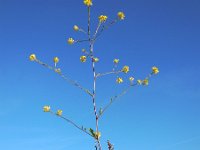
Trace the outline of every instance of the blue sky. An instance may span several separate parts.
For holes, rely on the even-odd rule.
[[[155,65],[159,67],[161,73],[151,79],[148,87],[138,86],[131,89],[129,93],[115,102],[100,120],[100,130],[102,134],[102,143],[105,150],[107,139],[110,139],[118,150],[136,149],[141,150],[196,150],[200,148],[200,77],[200,43],[200,0],[142,0],[138,1],[132,0],[116,1],[94,0],[92,10],[92,26],[94,30],[98,21],[97,17],[102,14],[106,14],[110,20],[115,17],[118,11],[125,11],[126,19],[116,24],[110,29],[105,31],[97,41],[94,48],[96,56],[101,59],[96,68],[100,72],[112,70],[112,61],[115,57],[120,59],[119,67],[129,64],[131,71],[127,76],[121,75],[125,78],[132,75],[136,78],[143,78],[151,71],[151,67]],[[11,150],[67,150],[87,150],[93,148],[94,141],[59,118],[42,112],[43,105],[51,105],[53,110],[61,108],[64,115],[72,119],[79,124],[89,128],[94,128],[94,118],[91,100],[85,93],[66,83],[56,74],[37,64],[29,61],[28,56],[34,52],[40,60],[52,64],[52,58],[57,55],[60,59],[59,66],[67,75],[88,88],[92,88],[92,75],[90,61],[82,65],[79,60],[82,48],[88,48],[87,44],[83,43],[71,46],[66,43],[68,36],[79,40],[85,36],[80,33],[74,32],[72,28],[75,23],[83,28],[87,28],[87,11],[81,0],[70,1],[66,0],[27,0],[0,0],[0,50],[1,54],[0,67],[0,149]],[[127,84],[115,85],[115,75],[100,78],[97,84],[97,103],[99,107],[105,105],[110,97],[125,88]]]

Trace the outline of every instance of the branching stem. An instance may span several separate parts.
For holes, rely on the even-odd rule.
[[[95,62],[93,60],[94,55],[93,46],[94,42],[92,38],[91,40],[90,29],[90,7],[88,7],[88,31],[89,45],[91,56],[92,65],[93,79],[93,88],[92,101],[94,109],[95,118],[96,126],[96,133],[100,132],[99,131],[98,126],[98,117],[96,105],[96,75],[95,66]],[[103,150],[102,149],[99,138],[96,139],[98,144],[99,150]]]
[[[59,69],[57,68],[53,68],[55,67],[50,66],[47,64],[37,59],[35,61],[41,65],[55,72],[59,75],[67,82],[70,84],[75,86],[82,90],[91,96],[94,95],[87,89],[82,87],[80,84],[66,76],[67,75],[62,74],[62,72],[55,71]]]
[[[111,74],[117,74],[123,71],[120,71],[122,70],[118,71],[114,71],[103,73],[99,73],[95,76],[98,77],[99,77]]]
[[[128,89],[129,91],[131,87],[138,85],[136,82],[135,84],[131,84],[120,93],[119,94],[112,97],[111,98],[109,103],[102,109],[101,114],[100,113],[98,117],[100,118],[107,109],[119,98],[124,95],[128,92]],[[153,74],[154,73],[151,73],[145,78],[149,80]]]
[[[129,89],[130,91],[130,88],[137,85],[138,84],[131,84],[120,93],[119,94],[114,96],[110,98],[110,102],[103,108],[101,114],[99,114],[99,118],[103,115],[106,110],[119,98],[124,95],[128,92]]]
[[[50,113],[59,117],[63,119],[78,129],[82,131],[92,137],[94,137],[86,130],[84,130],[84,128],[79,126],[71,120],[63,116],[60,116],[51,111],[50,112]]]
[[[116,19],[112,21],[107,25],[103,25],[99,33],[95,36],[94,41],[101,35],[104,30],[108,28],[114,24],[119,20],[117,19]]]

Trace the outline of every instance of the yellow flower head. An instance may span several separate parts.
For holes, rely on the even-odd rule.
[[[62,110],[57,110],[56,115],[61,116],[62,116]]]
[[[141,80],[137,80],[137,84],[141,85],[142,83],[142,81]]]
[[[85,0],[83,1],[85,5],[89,7],[92,6],[92,0]]]
[[[125,16],[123,12],[118,12],[118,14],[117,14],[119,19],[122,20],[124,20]]]
[[[115,59],[112,61],[116,64],[120,63],[119,62],[119,59]]]
[[[129,77],[129,81],[132,82],[133,82],[134,78],[133,77]]]
[[[99,60],[97,57],[95,58],[93,58],[93,62],[98,62]]]
[[[86,62],[86,56],[81,56],[80,59],[81,62]]]
[[[122,72],[127,73],[129,72],[129,66],[125,66],[122,68]]]
[[[148,79],[144,79],[142,82],[143,85],[148,85],[149,84],[149,80]]]
[[[31,61],[35,61],[36,59],[36,55],[35,54],[31,54],[29,57],[30,62]]]
[[[55,62],[53,63],[58,63],[59,62],[59,58],[58,57],[54,57],[53,61]]]
[[[73,38],[69,38],[68,40],[68,44],[74,44],[74,39]]]
[[[80,30],[78,29],[80,28],[76,25],[74,25],[73,29],[76,31]]]
[[[99,139],[101,137],[101,133],[99,132],[94,132],[94,135],[96,139]]]
[[[99,22],[101,22],[101,23],[106,21],[108,17],[104,15],[100,15],[102,16],[99,16]]]
[[[159,69],[158,68],[154,66],[153,68],[152,66],[152,73],[154,74],[158,74],[159,73]]]
[[[50,112],[50,106],[44,106],[43,109],[44,112]]]
[[[59,74],[61,74],[61,69],[60,68],[56,68],[54,71]]]
[[[116,82],[120,84],[121,83],[123,82],[123,79],[119,77],[116,79]]]

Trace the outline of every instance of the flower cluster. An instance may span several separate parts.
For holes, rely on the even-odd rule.
[[[94,136],[97,140],[98,139],[101,137],[101,132],[94,132]]]
[[[75,42],[73,38],[69,38],[68,40],[68,44],[74,44],[74,42]]]
[[[54,57],[53,61],[55,62],[53,63],[58,63],[59,62],[59,58],[58,57]]]
[[[81,56],[80,59],[81,62],[86,62],[86,56]]]
[[[50,106],[45,105],[43,108],[43,111],[46,112],[51,112]],[[58,116],[62,116],[62,113],[63,111],[59,109],[59,110],[56,111],[58,112],[54,113]]]
[[[116,80],[116,82],[120,84],[121,83],[123,82],[123,79],[120,77],[119,76]]]
[[[56,115],[61,116],[62,116],[62,112],[64,111],[61,110],[57,110]]]
[[[132,85],[134,80],[134,77],[129,77],[130,84]]]
[[[44,106],[43,109],[44,112],[50,112],[50,106]]]
[[[61,74],[61,69],[60,68],[56,68],[54,71],[59,74]]]
[[[106,21],[108,17],[104,15],[100,15],[102,16],[99,16],[99,22],[101,22],[101,23]]]
[[[85,0],[83,1],[85,5],[89,7],[92,6],[92,0]]]
[[[127,73],[129,72],[129,66],[125,66],[122,68],[122,72]]]
[[[118,12],[118,17],[120,20],[124,20],[125,16],[126,15],[122,12]]]
[[[143,85],[148,85],[149,84],[149,80],[148,79],[144,79],[142,82]]]
[[[112,61],[116,64],[120,63],[119,62],[119,59],[115,59]]]
[[[142,84],[142,80],[138,79],[137,82],[137,84],[141,85]]]
[[[99,60],[100,59],[96,57],[92,59],[93,61],[94,62],[98,62]]]
[[[36,55],[35,54],[31,54],[29,57],[30,62],[31,61],[35,61],[36,59]]]
[[[159,73],[159,69],[158,68],[154,66],[153,68],[152,66],[152,73],[154,74],[158,74]]]
[[[78,29],[80,28],[76,25],[74,25],[73,29],[76,31],[80,30]]]

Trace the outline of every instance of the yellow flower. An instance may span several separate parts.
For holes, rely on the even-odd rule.
[[[101,133],[99,132],[94,132],[94,135],[96,139],[99,139],[101,137]]]
[[[142,82],[143,85],[148,85],[149,81],[148,79],[144,79]]]
[[[119,59],[114,59],[113,63],[114,62],[116,64],[120,63],[119,62]]]
[[[120,84],[121,83],[123,82],[123,79],[119,77],[116,79],[116,82]]]
[[[153,68],[152,66],[152,73],[154,74],[158,74],[159,73],[159,69],[158,68],[154,66]]]
[[[118,12],[118,14],[117,14],[119,19],[122,20],[124,20],[125,16],[123,12]]]
[[[133,77],[129,77],[129,81],[132,82],[133,82],[134,78]]]
[[[56,115],[61,116],[62,116],[62,110],[57,110]]]
[[[141,80],[137,80],[137,84],[141,85],[142,83],[142,81]]]
[[[92,0],[85,0],[83,1],[85,5],[89,7],[92,6]]]
[[[56,68],[54,71],[59,74],[61,74],[61,69],[60,68]]]
[[[127,73],[129,72],[129,66],[125,66],[122,68],[122,72]]]
[[[74,44],[74,39],[73,38],[69,38],[68,40],[68,44]]]
[[[80,59],[81,62],[86,62],[86,56],[81,56]]]
[[[59,62],[59,58],[58,57],[54,57],[53,61],[55,62],[53,63],[58,63]]]
[[[80,28],[76,25],[74,25],[73,29],[76,31],[80,30],[78,29]]]
[[[108,17],[104,15],[100,15],[102,16],[99,16],[99,20],[101,23],[106,21]]]
[[[50,106],[44,106],[43,109],[44,112],[50,112]]]
[[[36,59],[36,55],[35,54],[31,54],[29,57],[30,61],[35,61]]]
[[[93,58],[93,62],[98,62],[99,60],[97,57],[95,58]]]

